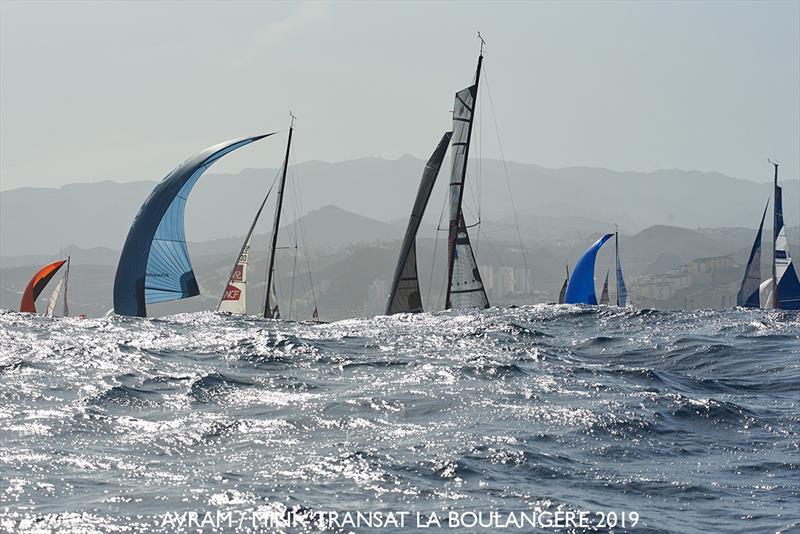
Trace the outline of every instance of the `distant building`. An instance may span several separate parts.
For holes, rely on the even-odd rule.
[[[495,294],[496,298],[502,298],[514,292],[515,286],[514,267],[504,267],[498,269],[497,279],[495,282]]]
[[[734,299],[728,294],[736,284],[731,285],[731,273],[736,270],[731,255],[696,259],[689,264],[677,267],[668,272],[640,277],[632,284],[631,293],[634,302],[646,306],[655,306],[675,298],[680,291],[685,296],[687,292],[697,294],[699,306],[712,307],[732,305]],[[678,297],[678,302],[671,305],[691,310],[695,305],[694,297]],[[712,291],[716,296],[711,297]],[[738,275],[735,271],[734,278]]]

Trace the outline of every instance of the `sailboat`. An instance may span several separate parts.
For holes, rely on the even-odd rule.
[[[416,237],[422,218],[448,147],[452,145],[452,161],[448,197],[449,216],[448,235],[448,274],[445,308],[489,308],[489,303],[475,259],[462,209],[465,182],[483,55],[484,40],[478,35],[481,45],[474,83],[456,93],[452,119],[453,131],[445,133],[425,166],[396,266],[385,314],[422,312],[423,308],[418,278],[416,254]]]
[[[773,227],[771,277],[761,282],[761,252],[763,227],[769,205],[768,200],[751,250],[737,297],[737,306],[796,310],[800,309],[800,282],[789,253],[784,223],[782,203],[782,189],[778,184],[778,162],[771,162],[774,168],[773,195]]]
[[[597,251],[615,234],[605,234],[587,249],[575,265],[572,275],[569,279],[567,286],[565,297],[565,303],[570,304],[587,304],[594,305],[598,304],[595,289],[594,273]]]
[[[559,293],[558,304],[565,304],[565,296],[568,284],[570,277],[569,266],[570,265],[566,264],[566,277],[561,288]]]
[[[35,302],[50,281],[62,266],[67,263],[67,260],[60,260],[41,267],[33,276],[27,285],[23,293],[20,305],[20,312],[27,313],[36,313]]]
[[[147,317],[146,304],[177,300],[199,295],[200,291],[189,258],[184,226],[184,211],[189,194],[199,178],[212,164],[225,155],[237,149],[275,134],[273,133],[238,139],[215,145],[186,160],[170,173],[157,185],[141,207],[131,226],[120,256],[115,277],[113,294],[114,312],[121,315]]]
[[[615,237],[615,269],[617,289],[616,305],[622,307],[627,306],[627,290],[624,279],[619,252],[618,231],[613,234],[605,234],[589,247],[577,262],[571,276],[568,275],[566,282],[566,289],[564,297],[564,303],[573,304],[584,304],[597,305],[598,301],[596,296],[594,276],[596,256],[600,248],[611,238]],[[608,304],[610,299],[608,285],[609,271],[607,271],[601,294],[600,304]]]
[[[67,256],[66,265],[63,277],[61,278],[48,299],[47,316],[53,316],[59,299],[59,294],[61,291],[63,285],[63,310],[62,317],[69,317],[69,310],[67,297],[68,289],[68,283],[70,264],[70,256]]]
[[[293,125],[296,117],[290,112],[290,123],[286,151],[277,190],[277,198],[272,230],[270,237],[265,286],[265,298],[263,314],[263,318],[280,319],[281,315],[277,300],[275,288],[275,264],[278,236],[283,205],[285,187],[293,134]],[[253,233],[265,205],[272,191],[271,186],[257,212],[251,224],[218,305],[217,311],[241,315],[246,314],[247,276],[247,267]],[[316,303],[312,313],[312,322],[319,322],[318,312]]]

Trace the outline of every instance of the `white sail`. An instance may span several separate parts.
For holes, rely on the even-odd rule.
[[[64,274],[63,301],[63,317],[69,317],[68,296],[68,287],[70,268],[70,263],[71,259],[69,255],[67,258],[66,269]]]
[[[244,241],[236,262],[232,270],[216,311],[240,315],[244,315],[247,311],[246,304],[246,289],[247,267],[252,236],[258,220],[273,188],[270,188],[264,198],[252,222]]]
[[[773,279],[769,278],[760,284],[759,289],[759,299],[761,308],[773,308],[773,300],[772,283]]]
[[[48,301],[47,312],[46,312],[48,316],[53,316],[60,292],[66,276],[61,278],[51,294]]]
[[[217,309],[217,311],[243,315],[247,313],[246,302],[246,290],[247,266],[252,234],[252,228],[242,248],[236,263],[228,281]]]

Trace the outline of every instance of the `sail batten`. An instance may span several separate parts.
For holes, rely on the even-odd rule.
[[[448,146],[452,132],[446,132],[442,138],[425,166],[415,201],[406,231],[394,275],[386,310],[387,315],[397,313],[415,313],[423,311],[423,307],[418,278],[416,255],[416,236]]]
[[[191,266],[185,237],[184,220],[185,205],[191,190],[201,175],[216,161],[227,153],[274,134],[263,135],[235,140],[213,146],[186,160],[164,178],[153,190],[140,209],[131,226],[120,256],[114,283],[114,310],[116,314],[145,317],[147,304],[175,300],[199,295],[199,288]]]

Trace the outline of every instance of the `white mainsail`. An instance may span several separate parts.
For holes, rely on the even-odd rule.
[[[70,256],[68,256],[66,262],[65,270],[63,276],[54,289],[48,301],[47,314],[49,316],[54,316],[54,314],[57,303],[62,287],[63,287],[63,317],[69,317],[69,311],[67,297],[70,262]]]
[[[246,302],[246,288],[247,266],[252,234],[252,227],[250,232],[247,236],[236,263],[230,276],[216,311],[223,312],[227,312],[233,314],[243,315],[247,313]]]

